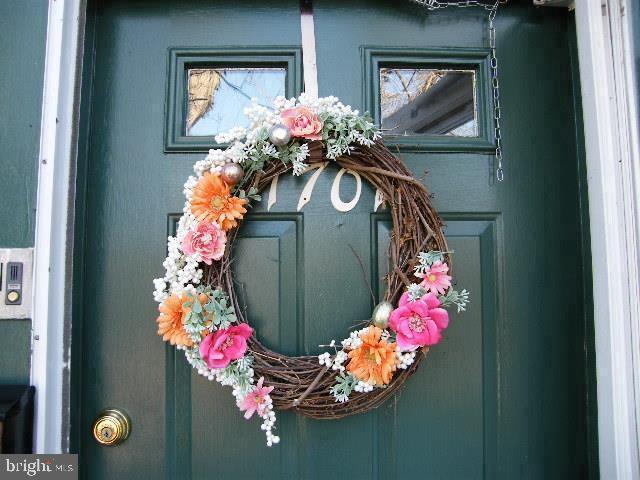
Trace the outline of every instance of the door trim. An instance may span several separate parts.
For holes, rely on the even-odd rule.
[[[609,0],[608,24],[604,25],[600,2],[576,2],[578,41],[585,121],[584,126],[589,174],[590,228],[595,252],[608,252],[594,257],[595,324],[596,335],[601,472],[604,478],[630,478],[638,468],[637,414],[640,410],[635,384],[640,386],[640,350],[623,332],[640,333],[640,314],[636,294],[639,282],[637,267],[640,249],[635,229],[624,226],[638,226],[640,182],[636,181],[640,167],[637,148],[637,111],[633,88],[634,73],[630,55],[630,16],[623,17],[620,12],[624,0]],[[69,265],[73,257],[75,177],[79,102],[79,73],[82,67],[83,36],[86,7],[86,0],[49,0],[49,5],[40,150],[39,164],[35,251],[33,336],[41,339],[33,342],[31,382],[37,387],[34,450],[50,453],[66,450],[68,432],[69,388],[69,347],[65,342],[71,315],[70,297],[73,274]],[[635,148],[611,153],[620,134],[624,134],[624,141]],[[627,100],[612,111],[608,96],[612,91],[617,100]],[[616,72],[604,82],[598,71]],[[626,269],[624,258],[634,259],[633,269]],[[610,169],[617,159],[624,159],[619,169]],[[630,420],[620,414],[620,407],[632,414]],[[613,50],[626,55],[614,57],[606,54]]]
[[[69,381],[71,309],[71,291],[74,215],[74,195],[79,95],[76,88],[82,63],[78,52],[82,51],[83,40],[82,36],[85,8],[82,0],[49,0],[39,157],[34,255],[31,383],[36,387],[34,431],[34,452],[57,453],[67,449],[69,426]]]
[[[623,14],[629,3],[622,0],[576,2],[576,24],[584,121],[593,277],[599,448],[600,472],[602,478],[631,479],[640,476],[638,449],[640,403],[640,299],[639,244],[640,157],[638,149],[638,116],[630,15]]]

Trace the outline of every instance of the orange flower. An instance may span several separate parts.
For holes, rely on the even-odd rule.
[[[388,384],[391,380],[393,373],[396,369],[396,357],[395,353],[396,347],[396,343],[389,343],[385,340],[381,340],[382,329],[374,326],[370,326],[365,333],[359,334],[362,341],[362,345],[350,351],[348,355],[350,359],[346,369],[353,374],[359,380],[380,386]]]
[[[176,294],[172,295],[163,302],[159,307],[160,314],[157,318],[158,328],[158,335],[162,336],[164,341],[168,341],[173,345],[177,345],[191,347],[193,342],[183,327],[185,319],[191,310],[191,308],[184,308],[183,304],[189,300],[189,297],[183,292],[180,296]],[[202,293],[199,297],[200,303],[204,304],[208,301],[208,297]]]
[[[247,210],[244,207],[248,200],[230,196],[231,187],[223,181],[218,173],[214,173],[206,172],[198,182],[194,188],[191,203],[191,213],[200,220],[218,223],[223,230],[226,231],[237,226],[237,219],[242,219]]]

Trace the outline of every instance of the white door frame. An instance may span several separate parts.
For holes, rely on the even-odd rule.
[[[74,197],[77,138],[77,126],[79,73],[82,65],[81,55],[83,43],[81,35],[84,15],[84,2],[80,0],[49,0],[41,123],[34,254],[31,375],[31,384],[36,387],[35,405],[34,452],[59,453],[68,442],[62,435],[70,429],[63,427],[63,418],[68,418],[68,393],[63,390],[68,385],[70,349],[65,347],[64,336],[65,323],[70,322],[71,269],[73,254]]]
[[[626,0],[577,0],[576,5],[576,24],[584,122],[592,255],[600,474],[603,479],[637,479],[640,475],[638,460],[638,430],[640,371],[640,315],[639,236],[640,158],[638,148],[638,116],[630,15],[625,15]]]
[[[638,122],[630,18],[624,15],[627,0],[577,0],[575,4],[586,146],[591,231],[598,400],[599,454],[602,479],[627,479],[640,477],[638,449],[640,402],[640,278],[639,269],[640,157],[638,149]],[[81,0],[49,0],[49,6],[39,164],[34,270],[32,384],[36,386],[35,451],[50,453],[59,452],[66,443],[63,438],[63,418],[67,418],[63,385],[67,384],[69,351],[65,351],[63,336],[65,319],[70,317],[71,278],[69,266],[73,258],[73,212],[80,75],[82,60],[85,1]]]

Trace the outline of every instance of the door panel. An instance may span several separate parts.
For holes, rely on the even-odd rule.
[[[83,248],[78,248],[79,274],[76,279],[79,306],[74,322],[75,341],[83,345],[74,363],[80,421],[73,426],[84,478],[247,478],[428,478],[439,479],[586,478],[584,390],[578,378],[588,374],[577,351],[584,344],[577,159],[568,38],[569,20],[565,12],[512,5],[503,8],[497,21],[507,181],[495,184],[492,154],[482,142],[449,141],[445,150],[421,136],[402,142],[397,151],[417,178],[424,178],[446,223],[458,285],[472,291],[472,303],[465,314],[454,314],[444,342],[433,349],[400,394],[377,410],[338,421],[313,421],[286,411],[279,414],[280,445],[267,449],[257,420],[244,421],[228,389],[197,375],[175,349],[165,346],[155,334],[156,307],[151,297],[152,279],[161,275],[167,240],[183,207],[182,184],[203,152],[165,152],[165,105],[171,92],[167,69],[170,48],[220,49],[300,48],[299,2],[162,1],[94,2],[90,8],[83,110],[87,137],[84,181],[78,203]],[[249,213],[235,245],[234,277],[249,319],[266,345],[289,354],[318,354],[331,339],[341,340],[352,325],[370,316],[373,303],[367,284],[378,298],[383,293],[391,222],[384,207],[374,211],[374,190],[364,183],[357,207],[346,213],[337,212],[329,197],[338,169],[330,165],[320,176],[308,203],[298,212],[299,198],[310,175],[279,179],[276,202],[269,210],[266,198]],[[468,9],[429,13],[410,2],[314,1],[320,91],[362,110],[375,83],[364,58],[368,47],[414,52],[450,47],[483,49],[486,35],[485,13]],[[114,448],[99,447],[91,437],[91,420],[105,407],[120,407],[130,414],[133,427],[129,440]],[[356,190],[355,178],[345,174],[340,183],[343,202],[352,199]]]

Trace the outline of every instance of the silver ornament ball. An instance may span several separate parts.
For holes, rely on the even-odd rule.
[[[371,319],[373,324],[377,327],[385,330],[388,326],[388,322],[391,314],[394,309],[393,305],[387,301],[381,302],[374,308]]]
[[[235,163],[226,163],[222,168],[221,173],[221,177],[227,184],[234,185],[238,183],[242,179],[244,175],[244,170],[239,164]]]
[[[282,124],[277,124],[272,127],[269,131],[269,141],[277,147],[282,147],[286,145],[290,142],[291,138],[291,133],[288,127]]]

